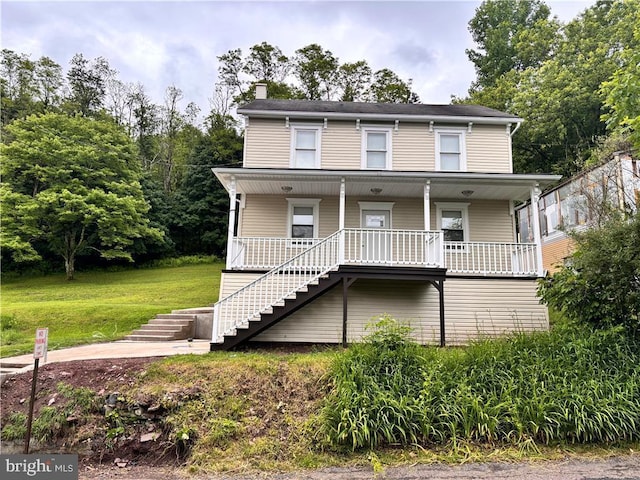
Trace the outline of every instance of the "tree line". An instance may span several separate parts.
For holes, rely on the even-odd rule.
[[[154,103],[142,84],[122,82],[106,58],[87,59],[80,52],[72,57],[66,70],[47,56],[33,61],[27,53],[1,50],[0,89],[2,132],[2,268],[22,270],[29,265],[57,265],[63,257],[68,276],[72,278],[77,256],[85,263],[100,266],[104,260],[142,261],[178,255],[203,254],[225,256],[228,197],[211,172],[213,166],[241,166],[243,142],[242,131],[233,114],[233,106],[253,100],[255,82],[267,83],[270,98],[406,103],[419,102],[410,79],[404,80],[387,67],[374,71],[365,60],[344,63],[330,51],[315,43],[301,48],[288,56],[278,47],[262,41],[245,52],[236,48],[219,56],[218,80],[206,110],[192,102],[184,106],[184,94],[176,85],[167,86],[162,104]],[[468,27],[477,48],[466,51],[477,72],[466,98],[452,98],[453,103],[477,103],[521,116],[526,121],[513,139],[514,172],[550,172],[570,175],[613,151],[639,145],[640,47],[640,0],[601,0],[566,25],[557,20],[542,0],[487,0],[478,7]]]

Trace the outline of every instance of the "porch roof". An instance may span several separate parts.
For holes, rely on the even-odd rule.
[[[525,200],[530,198],[531,188],[537,185],[542,189],[561,179],[561,175],[455,172],[367,171],[363,170],[310,170],[235,168],[213,168],[213,172],[225,188],[229,191],[232,177],[235,177],[237,192],[243,194],[256,194],[302,196],[339,196],[341,179],[345,179],[346,196],[351,196],[385,198],[383,197],[423,197],[425,184],[430,181],[430,198],[454,199]]]

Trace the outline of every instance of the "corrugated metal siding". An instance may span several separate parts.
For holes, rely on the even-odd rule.
[[[511,169],[509,157],[509,135],[506,133],[505,126],[473,125],[471,134],[466,133],[467,163],[467,170],[471,172],[479,172],[510,173]]]
[[[249,124],[245,131],[246,138],[244,156],[244,166],[248,168],[259,168],[263,167],[276,168],[289,168],[290,164],[290,149],[291,133],[290,129],[285,127],[285,123],[284,119],[266,119],[250,118]]]
[[[465,279],[449,278],[445,283],[446,342],[451,345],[463,344],[475,339],[501,335],[507,332],[543,330],[548,329],[548,316],[546,307],[540,305],[536,296],[536,280]],[[407,321],[414,329],[414,335],[419,342],[427,344],[439,342],[439,324],[438,293],[434,287],[414,282],[398,282],[359,280],[348,289],[348,339],[353,342],[366,334],[366,325],[374,318],[386,313],[398,319]],[[255,338],[259,341],[336,343],[342,340],[342,291],[339,285],[333,290]]]
[[[571,238],[563,234],[556,239],[545,241],[542,246],[543,264],[545,269],[552,273],[558,270],[563,263],[564,259],[572,253],[573,249],[573,242]]]

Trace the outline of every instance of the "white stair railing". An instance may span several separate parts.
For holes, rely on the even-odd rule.
[[[339,231],[321,240],[301,253],[261,276],[239,290],[216,303],[214,307],[214,317],[212,337],[212,343],[223,343],[225,335],[233,335],[238,328],[247,328],[250,320],[260,320],[260,314],[269,310],[330,271],[338,267],[340,257],[339,252],[340,238],[344,235],[344,231]]]

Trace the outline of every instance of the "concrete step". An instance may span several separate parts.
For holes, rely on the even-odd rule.
[[[192,324],[194,320],[189,320],[177,319],[175,320],[163,318],[163,319],[154,318],[149,321],[148,324],[153,325],[162,325],[185,326],[193,325]]]
[[[164,324],[157,323],[153,323],[149,323],[141,326],[138,330],[143,330],[147,331],[151,330],[158,331],[174,331],[178,332],[182,331],[184,326],[190,326],[188,325]]]
[[[194,320],[195,318],[195,314],[177,313],[170,313],[168,314],[157,314],[155,318],[158,319],[184,320]]]
[[[127,335],[126,340],[135,341],[152,342],[167,341],[180,340],[179,338],[175,338],[170,335],[158,335],[136,334]]]
[[[197,315],[193,314],[177,313],[169,314],[158,314],[155,318],[150,320],[149,322],[125,337],[125,339],[135,341],[168,341],[188,339],[193,337]]]

